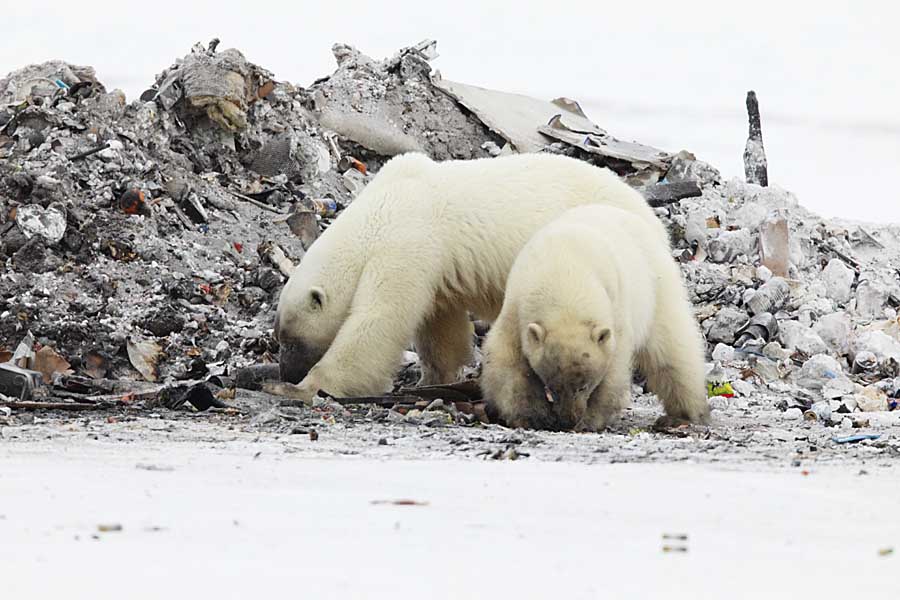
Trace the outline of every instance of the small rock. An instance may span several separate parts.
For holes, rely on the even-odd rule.
[[[741,379],[737,379],[732,382],[732,387],[736,394],[743,397],[747,397],[753,395],[756,391],[756,387],[751,383],[745,380]]]
[[[715,347],[712,353],[712,360],[718,363],[727,362],[734,360],[735,351],[733,347],[723,343],[718,343]]]
[[[729,408],[730,403],[728,398],[721,396],[715,396],[710,398],[709,398],[708,402],[711,410],[719,411]]]

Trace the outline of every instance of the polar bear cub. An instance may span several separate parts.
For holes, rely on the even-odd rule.
[[[664,230],[631,213],[612,207],[596,205],[573,208],[537,232],[519,253],[510,272],[501,312],[485,340],[482,385],[486,397],[509,426],[594,431],[604,428],[608,420],[628,404],[633,362],[639,367],[662,402],[668,416],[695,421],[707,420],[709,412],[705,391],[703,341],[689,303],[679,267],[673,260]]]

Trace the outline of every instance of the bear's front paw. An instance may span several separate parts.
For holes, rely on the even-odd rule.
[[[672,424],[676,421],[682,421],[697,424],[709,424],[710,420],[710,408],[708,403],[704,397],[702,400],[679,405],[667,407],[667,415],[659,420],[666,418],[670,419]]]
[[[656,420],[653,426],[653,430],[659,432],[669,433],[687,428],[692,424],[709,424],[709,410],[704,411],[699,411],[690,418],[685,418],[685,416],[667,414],[660,417]]]
[[[577,423],[573,429],[574,432],[579,433],[598,433],[602,431],[606,428],[606,419],[600,416],[596,416],[590,417],[587,415]]]
[[[262,390],[272,395],[299,400],[308,406],[311,406],[318,389],[313,390],[310,386],[303,383],[298,384],[294,384],[279,382],[269,382],[264,384]]]

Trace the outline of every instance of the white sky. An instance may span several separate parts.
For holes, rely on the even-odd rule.
[[[900,10],[887,1],[802,2],[758,0],[752,2],[647,0],[639,3],[605,2],[499,2],[460,0],[442,3],[424,1],[254,2],[241,4],[160,0],[152,2],[49,0],[41,3],[5,2],[0,40],[0,72],[5,73],[24,64],[55,58],[94,66],[108,87],[121,87],[132,99],[151,83],[155,74],[186,53],[194,42],[220,37],[223,47],[235,47],[282,79],[303,85],[334,70],[331,43],[345,41],[378,58],[427,37],[437,39],[441,57],[433,64],[449,79],[549,98],[564,95],[578,99],[598,124],[617,136],[655,144],[669,151],[687,148],[732,176],[742,174],[741,155],[746,134],[744,94],[754,88],[760,97],[771,181],[797,193],[803,204],[826,215],[900,222],[900,195],[891,181],[900,166],[900,38],[895,31]]]

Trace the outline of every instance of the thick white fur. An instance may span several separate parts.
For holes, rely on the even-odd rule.
[[[325,353],[300,383],[287,394],[309,400],[319,388],[341,397],[388,391],[404,350],[413,339],[422,361],[423,383],[443,383],[455,380],[471,353],[471,327],[466,311],[492,321],[500,311],[508,274],[516,256],[533,233],[571,207],[595,203],[619,207],[638,216],[656,236],[665,236],[664,229],[641,195],[610,172],[571,158],[544,154],[526,154],[492,159],[434,162],[423,155],[408,154],[390,160],[367,187],[313,245],[290,278],[280,297],[278,319],[281,336],[320,346]],[[325,301],[322,306],[308,302],[312,288],[324,289]]]
[[[544,394],[540,352],[549,353],[564,377],[596,377],[580,402],[577,429],[598,430],[628,403],[634,360],[671,417],[702,421],[709,415],[704,382],[703,343],[677,264],[673,260],[665,231],[632,214],[607,206],[589,206],[572,209],[535,234],[519,255],[510,273],[502,312],[486,338],[482,384],[485,394],[505,420],[513,426],[542,426],[552,406]],[[612,329],[610,339],[597,346],[590,336],[593,327]],[[537,322],[546,333],[543,343],[532,338],[527,327]]]

